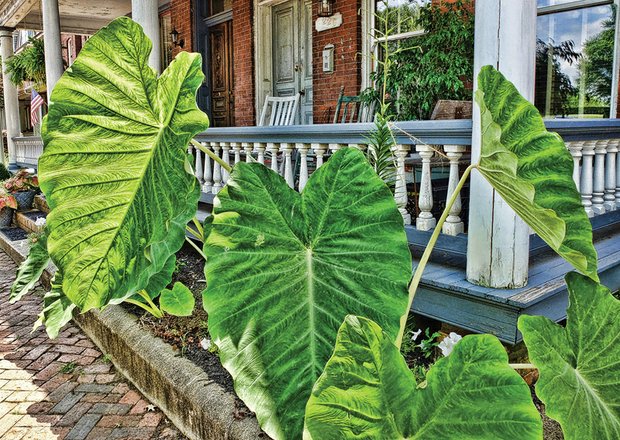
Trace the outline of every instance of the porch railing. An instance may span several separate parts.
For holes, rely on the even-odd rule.
[[[16,150],[16,163],[20,166],[37,168],[38,159],[43,151],[43,144],[42,139],[38,136],[25,136],[23,137],[17,137],[13,138]]]
[[[465,120],[447,121],[418,121],[397,123],[393,128],[396,144],[393,151],[396,168],[395,200],[406,223],[413,225],[419,230],[426,231],[434,228],[440,211],[455,186],[465,163],[469,162],[471,142],[471,121]],[[373,128],[373,123],[293,126],[212,128],[196,137],[199,141],[229,164],[252,160],[249,156],[279,172],[291,187],[300,190],[304,188],[311,173],[325,162],[334,151],[346,147],[353,147],[365,151],[368,147],[368,134]],[[616,119],[593,120],[546,120],[547,128],[560,134],[564,139],[575,163],[573,177],[580,191],[584,207],[591,217],[620,209],[620,161],[617,156],[620,146],[620,120]],[[229,176],[220,166],[203,153],[190,146],[189,150],[195,157],[195,174],[202,186],[203,200],[210,200],[226,183]],[[36,167],[37,160],[44,148],[40,137],[15,137],[17,161],[19,165]],[[466,231],[467,213],[459,201],[453,208],[442,232],[449,235],[457,235]],[[467,189],[462,195],[465,201],[469,196]]]
[[[434,228],[440,211],[458,183],[463,162],[468,162],[471,148],[471,121],[455,120],[451,121],[418,121],[398,123],[393,127],[396,143],[393,151],[396,168],[395,200],[406,224],[414,224],[417,230],[426,231]],[[199,141],[229,164],[233,165],[241,161],[251,161],[250,156],[281,174],[292,188],[302,191],[312,170],[321,166],[335,150],[345,147],[353,147],[365,151],[368,147],[368,134],[373,128],[373,124],[330,124],[308,126],[212,128],[197,137]],[[589,216],[600,215],[620,208],[620,162],[617,157],[620,141],[620,120],[550,120],[545,122],[549,130],[557,132],[564,138],[575,163],[574,178]],[[190,151],[195,155],[195,172],[206,195],[215,195],[226,183],[229,175],[204,154],[190,147]],[[457,235],[466,231],[466,213],[459,197],[442,229],[444,234]],[[447,179],[447,187],[437,192],[438,181],[444,186]],[[461,197],[469,199],[467,189]],[[436,179],[439,168],[442,179]]]

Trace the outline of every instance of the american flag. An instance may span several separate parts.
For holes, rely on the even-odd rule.
[[[33,126],[37,125],[40,121],[40,109],[45,103],[42,97],[33,89],[31,95],[31,108],[30,112],[31,120],[31,125]]]

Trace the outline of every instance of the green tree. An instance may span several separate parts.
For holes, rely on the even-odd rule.
[[[616,11],[614,6],[613,12],[611,17],[603,23],[603,30],[596,36],[588,40],[584,46],[584,56],[580,64],[580,70],[586,77],[586,91],[590,99],[594,98],[599,100],[605,104],[609,104],[611,98],[610,93],[612,89],[612,77],[614,48],[615,20]]]

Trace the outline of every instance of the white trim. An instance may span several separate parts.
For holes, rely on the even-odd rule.
[[[620,84],[620,0],[615,0],[616,10],[616,17],[615,36],[614,41],[615,47],[612,72],[612,85],[610,105],[610,118],[614,118],[617,116],[619,101],[618,91]]]
[[[370,78],[372,70],[372,62],[371,51],[373,46],[371,33],[372,27],[372,21],[374,10],[374,1],[370,0],[363,0],[360,13],[362,23],[361,24],[362,39],[361,54],[362,58],[361,65],[361,90],[364,90],[372,85]]]
[[[254,0],[254,21],[253,25],[255,30],[254,45],[255,75],[255,117],[257,122],[259,120],[263,102],[266,96],[273,94],[272,43],[272,31],[271,8],[274,4],[280,3],[283,1],[264,1]]]

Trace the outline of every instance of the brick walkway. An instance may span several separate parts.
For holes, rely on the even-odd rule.
[[[49,340],[42,327],[31,334],[32,327],[41,308],[41,291],[11,306],[8,301],[8,295],[16,267],[12,260],[0,249],[0,440],[93,439],[185,439],[164,415],[147,401],[115,371],[113,366],[78,328],[72,325],[66,327],[56,340]]]

